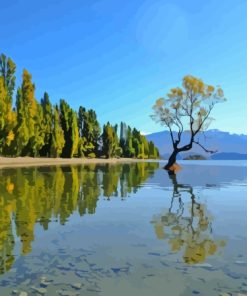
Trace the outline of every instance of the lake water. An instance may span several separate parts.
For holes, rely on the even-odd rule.
[[[82,295],[87,296],[110,295],[150,296],[203,295],[208,296],[247,295],[247,161],[184,161],[182,170],[175,176],[169,176],[162,168],[163,163],[149,162],[127,164],[103,165],[64,166],[6,169],[0,170],[0,295],[59,295],[64,296]]]

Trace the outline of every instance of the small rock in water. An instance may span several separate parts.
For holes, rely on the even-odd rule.
[[[20,296],[28,296],[28,293],[23,291],[21,291],[19,295]]]
[[[52,284],[50,283],[54,280],[49,280],[45,277],[42,277],[40,282],[40,286],[44,288],[45,288],[50,284]]]
[[[75,265],[75,264],[71,262],[67,264],[71,266],[74,267]]]
[[[156,252],[149,252],[148,255],[159,256],[161,256],[161,254]]]
[[[72,282],[71,287],[78,290],[81,289],[82,285],[81,283],[73,283]]]
[[[65,290],[60,290],[58,291],[57,291],[60,296],[77,296],[78,294],[74,292]]]
[[[48,292],[47,291],[45,288],[40,288],[32,287],[33,290],[42,295],[43,295]]]
[[[50,283],[49,283],[45,281],[41,281],[40,284],[40,285],[42,288],[46,288]]]
[[[206,263],[201,263],[203,264],[196,264],[192,266],[196,267],[209,268],[210,268],[214,267],[210,264]]]
[[[12,290],[12,294],[14,294],[14,295],[18,293],[18,290]]]
[[[247,264],[245,261],[238,260],[234,262],[237,264],[242,265],[243,265]]]
[[[22,283],[23,285],[28,286],[30,284],[31,280],[32,279],[27,279],[23,282]]]

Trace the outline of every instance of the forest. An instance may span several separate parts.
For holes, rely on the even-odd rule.
[[[101,127],[97,117],[96,112],[92,109],[87,110],[81,105],[77,111],[73,110],[65,99],[61,99],[58,104],[53,105],[46,91],[42,98],[38,101],[35,96],[35,84],[33,83],[31,74],[25,69],[23,71],[21,84],[16,90],[16,65],[11,58],[10,58],[1,53],[0,58],[0,155],[12,157],[20,156],[41,157],[60,157],[64,158],[81,157],[93,158],[98,157],[104,158],[121,157],[146,159],[149,158],[155,159],[159,158],[159,151],[152,141],[147,141],[146,137],[139,132],[136,128],[132,128],[123,122],[113,125],[108,122]]]

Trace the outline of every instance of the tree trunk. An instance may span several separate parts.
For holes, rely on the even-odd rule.
[[[170,156],[167,163],[164,168],[165,169],[169,171],[170,171],[171,166],[176,163],[176,157],[178,153],[178,151],[179,150],[175,149]]]

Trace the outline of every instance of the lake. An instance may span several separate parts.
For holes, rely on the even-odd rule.
[[[169,176],[163,168],[162,162],[140,162],[128,164],[103,165],[61,166],[7,169],[0,169],[0,295],[54,295],[69,296],[78,295],[91,296],[102,295],[106,296],[117,295],[143,296],[210,295],[247,295],[247,161],[180,161],[183,168],[176,176]]]

